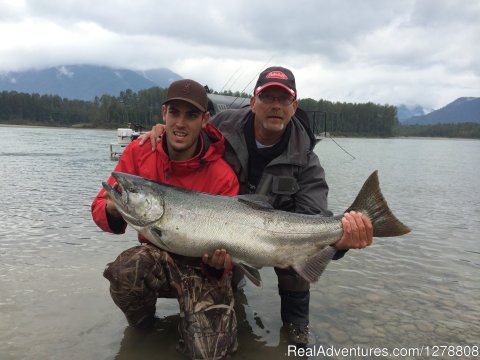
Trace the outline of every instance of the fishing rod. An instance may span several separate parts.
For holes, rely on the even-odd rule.
[[[339,144],[336,142],[330,134],[328,134],[328,138],[329,138],[342,150],[349,155],[355,160],[356,158],[346,150]]]
[[[230,81],[233,77],[234,76],[237,74],[241,67],[238,67],[236,71],[233,73],[232,74],[221,89],[220,92],[221,93],[225,88]]]
[[[268,61],[264,64],[260,71],[259,70],[256,74],[241,91],[240,94],[244,93],[244,92],[247,88],[259,75],[266,67],[268,63],[270,63],[273,58],[273,54]],[[230,108],[240,96],[238,94],[232,102],[228,107]]]
[[[236,82],[241,78],[244,72],[242,71],[241,71],[238,76],[234,79],[230,86],[230,90]]]
[[[331,136],[329,132],[327,132],[327,111],[313,110],[307,112],[313,114],[312,124],[311,129],[313,133],[314,131],[315,137],[319,136],[315,133],[318,133],[317,121],[316,114],[319,113],[324,115],[324,127],[323,131],[324,135],[324,138],[328,138],[332,140],[336,145],[353,159],[357,158],[349,152],[344,148]],[[321,138],[317,138],[317,142],[318,142],[322,139]]]

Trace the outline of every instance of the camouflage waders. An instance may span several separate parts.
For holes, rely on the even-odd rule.
[[[222,359],[237,349],[237,324],[234,308],[234,299],[231,284],[231,275],[224,275],[221,279],[217,279],[205,276],[200,267],[198,258],[193,263],[190,258],[177,257],[169,254],[152,245],[141,245],[126,250],[120,254],[114,262],[108,264],[104,272],[104,277],[110,281],[110,291],[113,301],[124,313],[130,325],[136,327],[141,327],[153,323],[156,307],[156,301],[158,297],[178,298],[180,310],[180,318],[179,329],[181,338],[179,344],[179,350],[193,359]]]

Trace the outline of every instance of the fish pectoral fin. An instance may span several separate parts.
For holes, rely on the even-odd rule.
[[[304,263],[292,265],[296,272],[303,278],[310,283],[317,282],[319,278],[337,251],[332,246],[327,246],[326,248],[318,252],[314,255],[307,259]]]
[[[274,209],[272,205],[269,201],[269,197],[263,195],[259,195],[252,194],[248,195],[240,195],[235,197],[238,201],[243,203],[257,210],[272,210]]]
[[[245,275],[252,283],[258,287],[260,287],[262,283],[261,277],[259,272],[258,269],[257,269],[250,265],[243,263],[236,263],[235,265],[240,268]]]
[[[151,243],[165,251],[171,251],[171,250],[168,245],[164,243],[161,238],[162,238],[162,234],[161,229],[155,228],[157,227],[152,227],[150,230],[151,235],[153,235],[153,238],[148,236],[149,235],[144,234],[142,234],[148,238]]]

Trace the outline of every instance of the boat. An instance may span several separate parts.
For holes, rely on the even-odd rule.
[[[143,127],[139,125],[134,125],[136,126],[131,126],[127,128],[117,128],[117,136],[116,141],[110,142],[110,158],[113,160],[118,160],[123,152],[126,146],[131,142],[137,138],[144,133]]]

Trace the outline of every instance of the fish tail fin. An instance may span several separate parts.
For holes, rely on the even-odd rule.
[[[368,178],[352,204],[346,211],[356,211],[361,212],[369,217],[373,226],[373,236],[380,237],[400,236],[411,231],[411,229],[398,220],[389,208],[380,190],[377,171],[375,171]],[[335,255],[336,251],[333,247],[327,246],[327,247],[310,257],[300,264],[294,264],[293,267],[300,276],[310,283],[317,281],[325,269],[329,262]]]
[[[407,233],[411,231],[411,229],[398,220],[395,215],[391,212],[383,195],[380,190],[378,176],[378,171],[374,171],[365,182],[353,203],[346,211],[358,211],[368,216],[372,222],[373,228],[373,236],[378,237],[384,237],[399,236]]]

